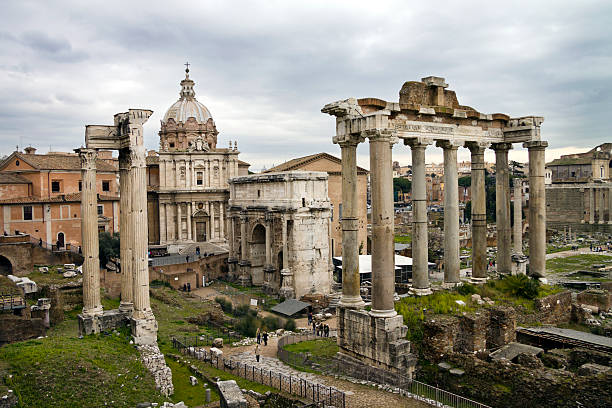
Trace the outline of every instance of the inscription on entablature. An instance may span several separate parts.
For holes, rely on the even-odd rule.
[[[451,127],[437,126],[416,124],[400,123],[395,125],[395,130],[423,133],[442,134],[447,134],[451,135],[455,133],[454,129]]]

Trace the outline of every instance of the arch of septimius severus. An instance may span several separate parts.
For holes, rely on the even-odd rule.
[[[336,134],[332,141],[340,145],[342,154],[343,244],[343,283],[339,314],[339,343],[342,353],[391,369],[411,372],[416,360],[410,353],[401,316],[394,310],[394,220],[391,149],[400,138],[412,151],[412,167],[413,232],[412,239],[413,272],[412,293],[419,295],[431,294],[428,272],[428,254],[425,155],[426,146],[435,144],[443,149],[445,186],[444,205],[444,281],[447,286],[460,284],[457,149],[465,146],[471,151],[472,197],[472,252],[473,262],[472,279],[476,282],[486,282],[486,203],[484,153],[488,147],[496,153],[496,218],[498,238],[498,272],[511,274],[511,255],[510,192],[508,162],[508,152],[514,143],[523,143],[529,154],[529,263],[530,275],[544,278],[546,245],[545,224],[545,149],[548,144],[540,139],[540,128],[543,118],[535,116],[512,118],[504,114],[483,114],[470,107],[460,105],[454,91],[448,90],[444,78],[427,77],[419,81],[406,82],[401,88],[399,102],[388,102],[377,98],[347,99],[327,104],[321,111],[336,117]],[[362,310],[363,302],[360,296],[359,283],[356,205],[356,146],[368,138],[370,154],[372,216],[372,308],[369,313]]]
[[[146,157],[144,143],[143,125],[153,113],[149,110],[131,109],[127,112],[115,114],[114,125],[86,125],[86,147],[75,150],[80,154],[82,166],[82,247],[84,259],[83,270],[83,311],[79,318],[79,330],[81,334],[94,333],[113,328],[125,319],[129,319],[136,344],[155,344],[157,340],[157,324],[150,306],[149,292],[147,239],[148,235],[147,210]],[[99,245],[97,223],[96,171],[95,162],[99,149],[119,151],[120,185],[120,221],[121,229],[120,252],[120,262],[122,275],[121,286],[121,302],[119,310],[103,311],[100,300]]]

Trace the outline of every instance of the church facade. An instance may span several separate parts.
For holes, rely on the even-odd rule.
[[[228,147],[218,147],[218,132],[210,111],[195,98],[194,82],[189,76],[188,68],[185,77],[181,82],[180,98],[166,112],[161,122],[159,152],[150,152],[147,158],[148,184],[149,244],[167,245],[169,253],[176,252],[193,243],[204,243],[227,244],[227,206],[229,198],[229,179],[248,174],[248,164],[238,160],[239,153],[236,142],[229,141]]]

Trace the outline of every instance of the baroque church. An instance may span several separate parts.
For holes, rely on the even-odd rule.
[[[187,67],[185,77],[180,83],[181,88],[178,101],[171,105],[161,121],[159,152],[150,151],[147,160],[149,232],[149,245],[165,246],[170,253],[175,253],[194,243],[202,243],[227,244],[228,229],[227,208],[229,197],[229,189],[228,180],[234,177],[247,175],[249,164],[238,159],[239,153],[236,142],[228,141],[228,147],[218,147],[218,132],[210,111],[195,98],[194,82],[189,76],[189,69]]]

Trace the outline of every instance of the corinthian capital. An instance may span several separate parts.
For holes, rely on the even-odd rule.
[[[365,137],[360,134],[347,134],[343,135],[334,137],[334,142],[342,147],[352,147],[350,146],[356,147],[360,143],[365,142]]]
[[[145,150],[144,146],[140,145],[131,146],[129,153],[131,163],[131,167],[146,167],[146,157]]]
[[[79,155],[80,160],[81,164],[81,168],[84,170],[96,170],[97,149],[80,148],[75,150]]]
[[[361,132],[361,136],[364,138],[368,138],[370,142],[374,142],[378,141],[389,142],[390,144],[394,144],[398,142],[398,139],[395,131],[390,129],[372,129]]]

